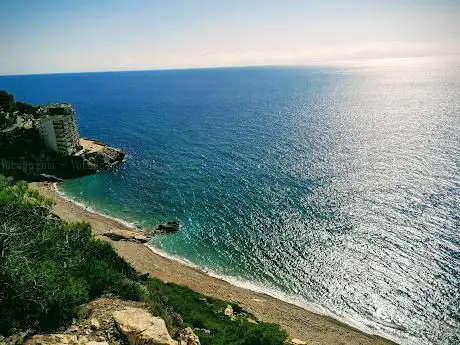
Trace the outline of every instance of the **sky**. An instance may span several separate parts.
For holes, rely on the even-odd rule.
[[[96,71],[164,69],[231,66],[333,63],[337,61],[439,55],[460,55],[460,0],[191,0],[0,0],[0,75]]]

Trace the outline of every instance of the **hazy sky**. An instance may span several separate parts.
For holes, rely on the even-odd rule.
[[[398,57],[429,55],[460,54],[460,0],[251,0],[42,0],[0,0],[0,74],[18,74],[81,71],[122,70],[268,64],[302,64],[363,58]]]

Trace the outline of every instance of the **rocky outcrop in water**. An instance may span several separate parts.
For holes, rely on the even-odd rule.
[[[176,232],[178,231],[180,227],[180,223],[177,221],[169,221],[161,224],[157,227],[155,232],[160,233],[169,233]]]
[[[115,149],[107,148],[106,150],[90,154],[84,154],[77,156],[61,157],[45,150],[36,155],[30,154],[25,154],[12,157],[0,157],[0,172],[6,175],[14,176],[27,181],[59,181],[63,179],[74,178],[92,174],[109,169],[122,162],[125,158],[125,154]]]
[[[119,150],[106,146],[101,150],[96,152],[92,152],[88,153],[84,152],[78,156],[75,155],[70,157],[70,165],[71,166],[67,165],[69,175],[72,177],[77,177],[73,175],[86,175],[91,174],[110,169],[116,165],[122,163],[125,158],[125,154]]]

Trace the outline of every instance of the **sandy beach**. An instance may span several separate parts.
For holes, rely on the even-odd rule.
[[[391,341],[375,335],[367,334],[330,317],[315,313],[264,294],[255,292],[232,285],[225,281],[210,276],[201,271],[188,266],[177,261],[166,258],[155,253],[146,246],[142,244],[124,241],[112,241],[100,234],[113,229],[132,230],[118,221],[111,219],[90,211],[62,197],[55,189],[54,184],[42,183],[31,183],[33,187],[38,189],[45,195],[55,200],[54,213],[66,220],[79,221],[86,221],[91,224],[94,235],[111,243],[122,257],[126,260],[139,272],[147,272],[152,276],[157,277],[163,280],[183,285],[201,293],[222,299],[237,302],[244,308],[255,315],[259,320],[278,323],[288,332],[291,337],[300,339],[311,345],[337,345],[396,344]]]

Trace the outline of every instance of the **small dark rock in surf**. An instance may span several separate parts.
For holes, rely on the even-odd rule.
[[[168,221],[168,222],[160,224],[157,228],[157,232],[164,233],[168,233],[175,232],[179,230],[180,226],[179,222],[175,221]]]

